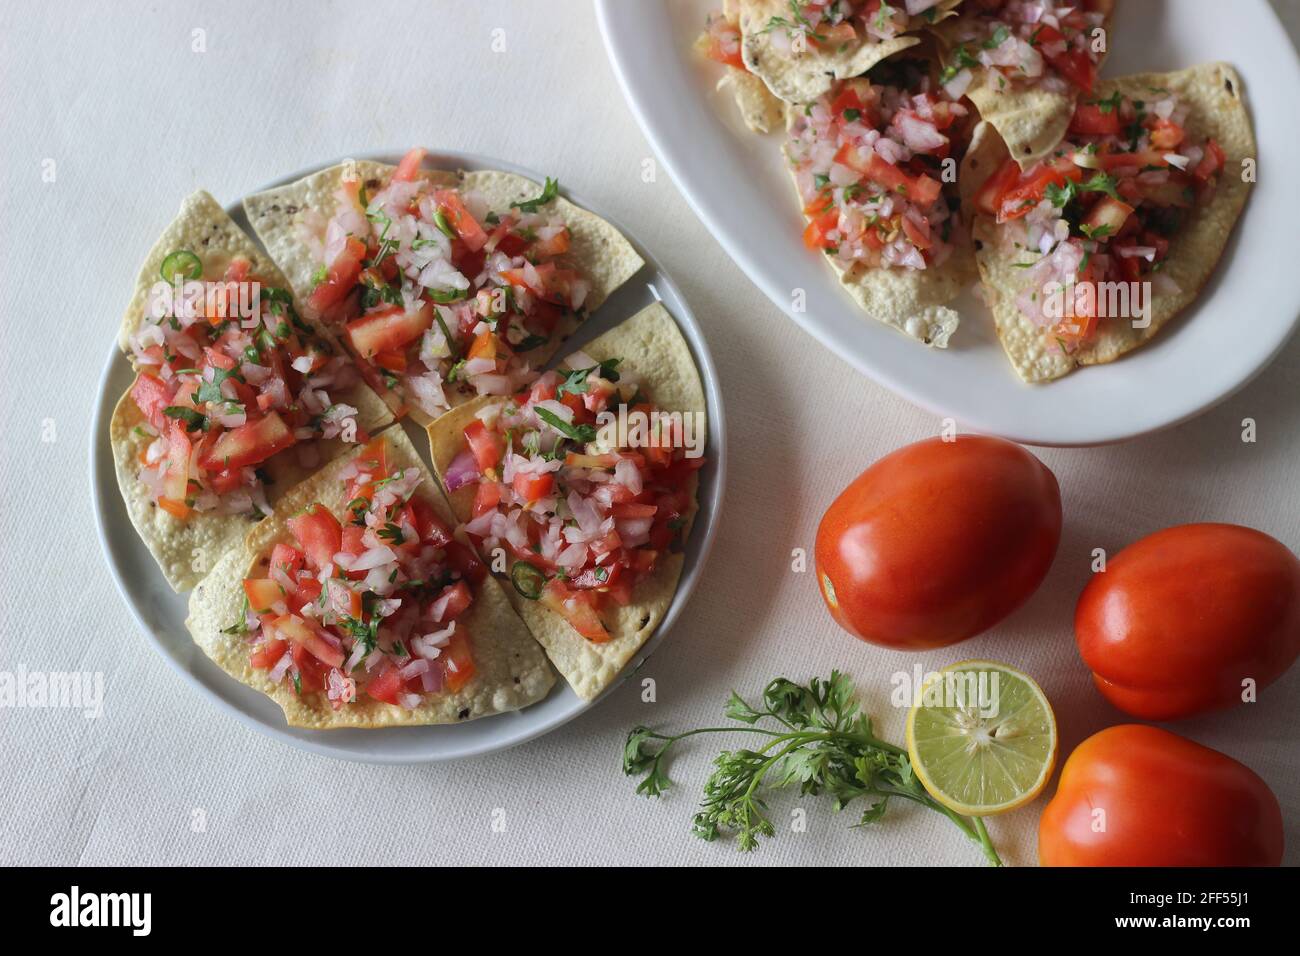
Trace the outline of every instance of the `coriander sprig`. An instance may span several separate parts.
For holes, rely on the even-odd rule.
[[[774,837],[776,829],[767,812],[765,793],[797,785],[802,796],[830,795],[836,813],[860,797],[868,803],[855,827],[879,822],[893,797],[914,802],[947,816],[967,838],[976,843],[993,866],[1002,865],[981,819],[961,816],[933,799],[916,776],[906,751],[875,736],[870,718],[859,711],[850,677],[834,670],[829,679],[813,678],[807,686],[779,677],[765,687],[760,708],[751,705],[733,691],[723,713],[739,725],[699,728],[671,736],[640,725],[630,730],[624,747],[623,768],[627,775],[643,775],[636,792],[656,798],[672,785],[665,762],[675,744],[696,735],[718,733],[748,733],[767,738],[757,749],[727,750],[718,755],[704,789],[704,800],[693,821],[693,833],[708,841],[734,833],[740,851],[754,851],[761,837]]]

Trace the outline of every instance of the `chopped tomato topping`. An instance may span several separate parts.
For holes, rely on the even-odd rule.
[[[367,250],[364,242],[354,237],[349,237],[346,241],[344,247],[328,267],[325,278],[308,297],[308,305],[318,311],[323,311],[340,303],[356,286]]]
[[[546,497],[552,492],[554,485],[554,477],[553,473],[540,474],[519,472],[513,477],[513,488],[516,494],[530,503]]]
[[[336,553],[342,550],[342,528],[339,521],[323,504],[312,504],[305,511],[288,519],[287,524],[304,551],[309,567],[314,571],[318,571],[332,564]]]
[[[476,667],[472,653],[469,633],[459,624],[450,637],[439,658],[445,669],[445,687],[452,692],[460,691],[476,675]]]
[[[370,359],[380,354],[400,349],[422,336],[423,332],[432,327],[434,322],[433,304],[424,300],[418,308],[410,312],[401,306],[390,306],[346,323],[346,335],[352,347],[360,357]]]
[[[393,175],[394,181],[411,181],[416,178],[426,153],[425,149],[417,147],[408,151],[399,163]]]
[[[502,459],[504,448],[503,441],[495,431],[487,428],[482,420],[476,419],[464,428],[464,436],[474,457],[480,472],[485,475],[493,471]]]
[[[341,667],[345,659],[341,650],[327,639],[315,623],[293,614],[287,614],[276,618],[269,623],[268,627],[281,638],[301,647],[322,663],[329,667]]]
[[[451,227],[470,250],[476,251],[482,248],[488,241],[488,235],[464,204],[459,194],[453,190],[437,190],[434,194],[435,201]]]
[[[590,595],[585,591],[571,589],[557,578],[551,578],[543,588],[540,599],[542,604],[561,616],[583,637],[595,643],[603,643],[609,641],[611,637],[598,617]]]
[[[1119,110],[1113,107],[1105,109],[1098,103],[1082,103],[1077,106],[1069,127],[1069,133],[1088,135],[1119,135],[1121,130],[1121,122]]]
[[[256,465],[295,443],[294,435],[277,412],[270,412],[265,416],[222,434],[213,445],[206,458],[199,463],[206,469],[241,468]]]
[[[250,609],[256,614],[260,615],[269,613],[274,605],[285,600],[286,595],[278,583],[268,578],[246,579],[243,583],[245,594],[248,600]]]

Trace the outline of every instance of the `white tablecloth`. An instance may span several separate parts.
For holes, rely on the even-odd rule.
[[[941,652],[894,656],[850,639],[825,614],[811,574],[791,572],[791,549],[811,547],[819,514],[844,484],[884,452],[937,433],[939,422],[863,378],[788,321],[748,281],[695,218],[666,175],[644,184],[640,165],[651,150],[622,102],[588,2],[254,3],[242,2],[22,4],[0,5],[4,243],[0,271],[6,306],[0,336],[1,489],[0,670],[91,671],[104,674],[104,716],[90,721],[72,710],[0,709],[0,862],[116,864],[175,863],[733,863],[743,859],[729,843],[706,844],[689,835],[690,819],[716,745],[695,745],[673,768],[680,787],[657,803],[637,796],[618,768],[625,731],[638,722],[681,727],[715,721],[730,689],[756,693],[769,678],[850,670],[886,734],[899,737],[904,713],[887,705],[888,675],[917,662],[928,668],[975,654],[1018,663],[1037,677],[1057,707],[1064,754],[1089,733],[1123,719],[1095,694],[1071,640],[1071,611],[1094,546],[1115,550],[1142,534],[1185,521],[1217,519],[1261,527],[1299,550],[1300,341],[1293,341],[1254,385],[1191,424],[1117,447],[1041,452],[1062,483],[1067,525],[1059,554],[1045,586],[995,633]],[[116,593],[95,539],[87,472],[92,393],[140,260],[185,194],[204,187],[226,202],[283,173],[350,152],[418,143],[506,157],[550,173],[611,211],[665,262],[704,323],[721,376],[732,431],[725,523],[700,587],[681,622],[642,672],[657,681],[657,703],[642,703],[637,682],[549,737],[494,756],[440,766],[388,768],[342,763],[298,752],[254,733],[198,696],[152,649]],[[790,832],[790,800],[773,804],[780,833],[754,860],[770,863],[981,863],[981,856],[939,815],[897,806],[878,829],[847,831],[850,818],[809,802],[807,832]],[[1300,667],[1253,706],[1176,725],[1177,730],[1244,760],[1273,785],[1288,821],[1289,861],[1300,859]],[[1038,804],[989,825],[1009,863],[1033,862]],[[1239,440],[1245,417],[1258,422],[1258,442]],[[1300,20],[1297,0],[1279,0],[1294,28]]]

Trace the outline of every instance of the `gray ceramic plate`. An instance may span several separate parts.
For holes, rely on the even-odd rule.
[[[257,730],[296,747],[337,758],[378,763],[422,763],[465,757],[499,750],[543,735],[600,702],[582,702],[560,678],[548,698],[522,711],[449,726],[376,730],[307,731],[288,727],[279,708],[271,700],[231,679],[196,648],[184,626],[187,596],[173,594],[132,528],[117,487],[108,435],[109,420],[116,401],[133,380],[129,362],[111,345],[99,385],[90,453],[91,487],[101,545],[120,591],[146,635],[168,662],[203,696]],[[714,367],[702,330],[672,279],[622,224],[609,220],[634,243],[647,265],[603,305],[568,344],[574,349],[659,298],[676,319],[692,350],[706,390],[709,425],[708,463],[701,473],[699,512],[687,549],[683,575],[673,602],[661,626],[621,676],[624,680],[659,646],[685,608],[708,556],[719,522],[726,472],[725,416]],[[541,182],[545,176],[528,169],[472,153],[431,154],[425,165],[447,168],[507,170]],[[340,161],[335,160],[284,177],[260,189],[286,184]],[[384,152],[354,157],[396,163],[401,154]],[[227,208],[235,220],[251,234],[239,202]],[[603,216],[600,209],[566,189],[565,194],[574,202]],[[427,460],[427,445],[422,432],[411,436]]]

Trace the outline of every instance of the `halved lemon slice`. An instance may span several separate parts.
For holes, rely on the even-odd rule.
[[[957,813],[968,816],[986,816],[1010,811],[1031,801],[1045,788],[1054,767],[1057,750],[1057,730],[1052,707],[1041,689],[1028,675],[1007,665],[991,661],[973,660],[956,663],[929,677],[908,714],[906,734],[908,753],[918,778],[935,799]]]

